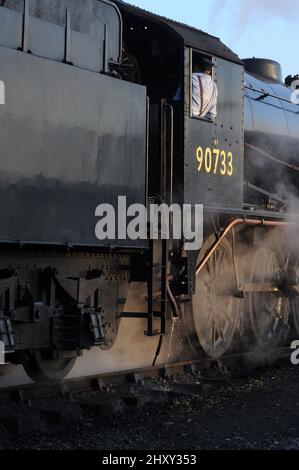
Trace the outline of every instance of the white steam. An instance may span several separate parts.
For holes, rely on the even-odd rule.
[[[267,23],[277,18],[289,23],[298,20],[299,14],[299,9],[298,0],[212,0],[211,19],[211,23],[217,25],[224,20],[224,16],[229,19],[239,34],[252,22]]]

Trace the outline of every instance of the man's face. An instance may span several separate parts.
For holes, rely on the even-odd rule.
[[[212,76],[212,67],[206,67],[205,72],[207,74],[211,76]]]

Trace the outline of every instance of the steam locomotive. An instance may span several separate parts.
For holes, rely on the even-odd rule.
[[[285,233],[296,228],[296,201],[299,185],[299,107],[291,98],[293,90],[283,83],[279,64],[270,60],[250,59],[243,61],[217,38],[188,26],[147,12],[120,1],[93,0],[3,0],[0,9],[0,80],[5,88],[5,104],[0,105],[0,340],[4,343],[6,362],[23,365],[29,376],[35,381],[58,381],[65,378],[84,351],[96,349],[100,362],[115,358],[115,368],[134,367],[138,355],[141,364],[166,363],[174,336],[177,344],[171,350],[171,360],[187,360],[201,355],[218,360],[234,351],[247,351],[254,346],[264,352],[284,346],[290,336],[299,334],[298,293],[296,248],[285,242]],[[127,238],[99,241],[95,234],[95,210],[101,202],[116,207],[119,195],[126,196],[128,204],[204,204],[204,245],[199,251],[185,251],[184,240],[131,240]],[[194,60],[212,58],[214,79],[219,91],[216,121],[192,117],[192,67]],[[139,64],[141,84],[128,81],[126,77],[132,64],[123,62],[123,44]],[[173,317],[178,320],[172,332]]]

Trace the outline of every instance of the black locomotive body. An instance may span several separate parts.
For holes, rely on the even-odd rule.
[[[218,39],[201,31],[148,13],[119,1],[95,0],[5,0],[0,8],[0,80],[5,86],[5,104],[0,106],[0,171],[1,183],[0,214],[0,339],[5,345],[7,362],[22,364],[34,380],[59,380],[65,377],[82,351],[98,346],[102,349],[100,361],[117,350],[115,368],[125,354],[144,354],[143,363],[169,358],[169,332],[173,317],[181,316],[183,327],[177,327],[178,345],[172,353],[175,359],[191,358],[203,351],[215,359],[230,351],[237,337],[246,337],[246,347],[254,341],[264,350],[278,346],[289,336],[290,324],[297,326],[296,294],[290,301],[289,291],[296,292],[297,261],[278,244],[269,242],[273,227],[287,228],[297,195],[299,107],[291,101],[292,89],[283,85],[274,63],[246,61],[244,74],[244,63]],[[97,207],[102,203],[118,207],[118,196],[127,197],[127,204],[204,204],[204,247],[198,252],[185,252],[183,240],[131,240],[125,236],[99,242],[95,233]],[[216,120],[192,117],[192,73],[194,59],[207,57],[213,60],[213,76],[219,91]],[[127,81],[136,62],[139,70],[137,83]],[[130,51],[131,60],[123,61],[123,49]]]

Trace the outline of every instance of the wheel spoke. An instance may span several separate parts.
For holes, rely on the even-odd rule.
[[[275,293],[265,293],[261,294],[249,294],[249,306],[252,329],[258,345],[265,349],[274,348],[283,343],[286,333],[285,325],[287,324],[288,312],[288,299],[282,296],[278,297]],[[279,277],[279,273],[282,265],[281,261],[281,257],[277,249],[267,245],[262,247],[256,252],[252,258],[252,266],[250,282],[255,282],[257,278],[262,283],[274,283]]]

